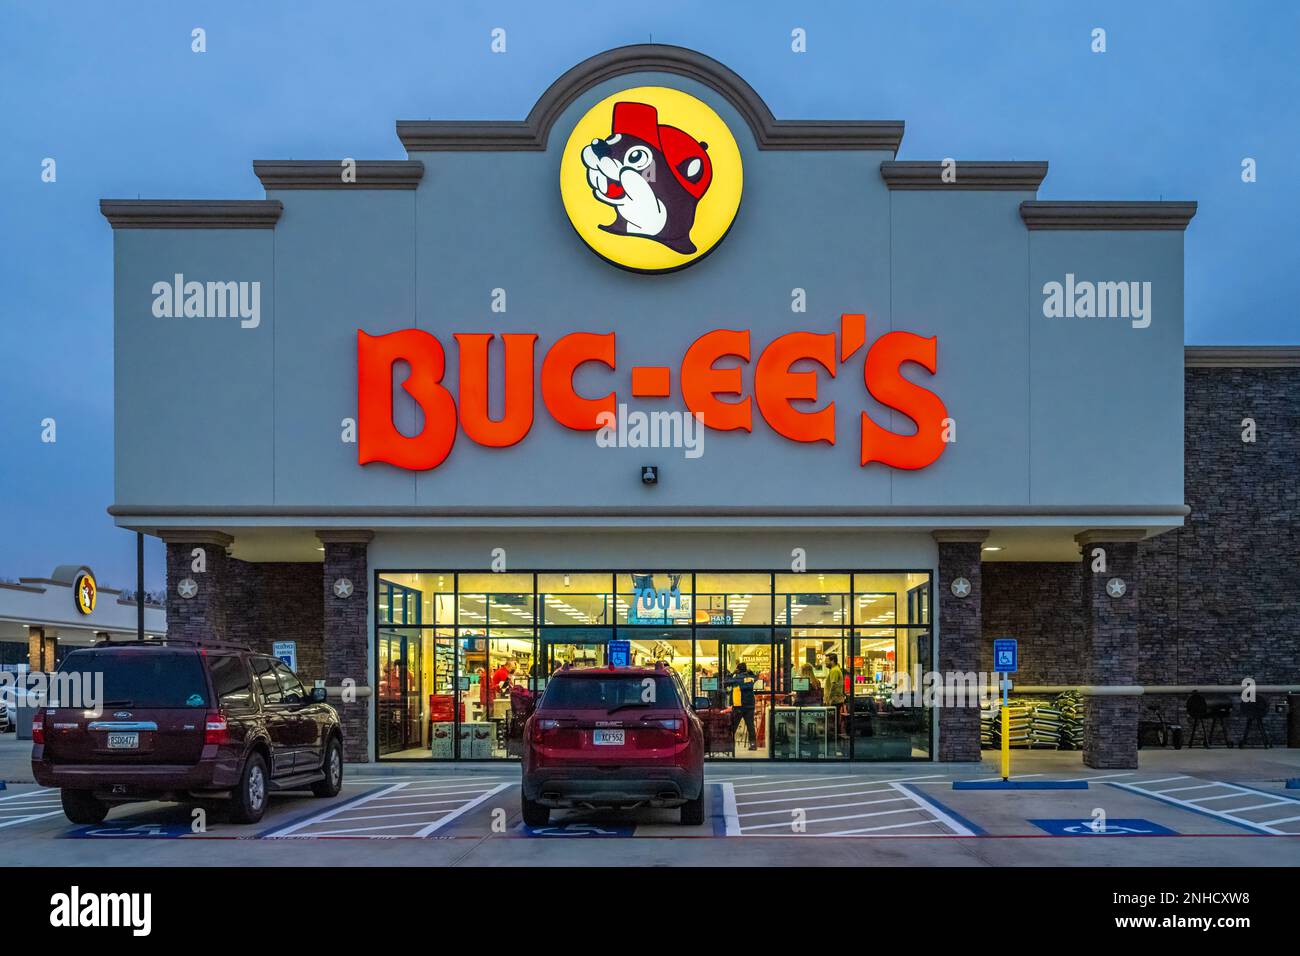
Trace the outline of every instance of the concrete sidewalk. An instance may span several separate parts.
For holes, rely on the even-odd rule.
[[[1150,749],[1139,752],[1140,769],[1183,773],[1210,780],[1277,783],[1300,776],[1300,749],[1277,747],[1269,749]],[[920,762],[888,763],[779,763],[767,761],[710,761],[706,766],[709,778],[742,778],[749,776],[811,775],[819,773],[842,774],[850,767],[855,774],[887,776],[939,774],[952,779],[995,777],[999,774],[998,754],[988,750],[980,763],[942,763]],[[411,777],[478,774],[512,776],[518,772],[518,762],[444,763],[410,762],[349,764],[345,771],[350,778]],[[1051,779],[1090,776],[1100,773],[1084,766],[1079,751],[1012,751],[1012,777],[1039,776]],[[0,738],[0,780],[12,784],[33,782],[30,766],[31,743],[7,733]]]

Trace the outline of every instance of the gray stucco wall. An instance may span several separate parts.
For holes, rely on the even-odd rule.
[[[1181,505],[1182,232],[1030,232],[1016,213],[1028,191],[889,191],[878,172],[885,151],[758,150],[747,124],[721,95],[697,82],[664,74],[632,74],[591,87],[559,116],[544,152],[431,152],[414,154],[427,168],[417,190],[284,190],[271,193],[285,208],[275,230],[124,230],[116,233],[116,501],[119,506],[427,505],[441,507],[788,507],[792,505]],[[374,334],[414,325],[437,335],[449,353],[448,387],[456,389],[454,332],[538,332],[540,350],[571,331],[617,332],[619,368],[580,370],[578,390],[597,395],[613,387],[636,409],[681,409],[676,373],[669,401],[631,401],[629,368],[636,363],[678,366],[689,343],[714,328],[752,329],[754,355],[743,376],[749,394],[758,350],[789,330],[835,333],[843,310],[868,314],[868,342],[891,328],[939,338],[939,373],[932,378],[914,366],[905,374],[940,394],[958,425],[957,439],[933,467],[917,472],[858,466],[860,412],[903,432],[911,426],[869,399],[862,384],[863,349],[820,384],[821,401],[836,400],[837,446],[795,444],[774,433],[757,414],[753,434],[708,432],[703,457],[686,461],[677,450],[598,449],[592,435],[567,430],[551,419],[538,397],[533,431],[515,448],[487,450],[460,436],[448,460],[435,471],[412,474],[385,464],[357,465],[356,446],[340,442],[341,420],[356,414],[356,329]],[[745,161],[745,194],[732,232],[707,259],[673,275],[643,276],[613,268],[586,249],[565,218],[557,185],[558,154],[581,113],[617,89],[654,83],[682,88],[708,102],[731,126]],[[1040,288],[1070,271],[1081,279],[1151,280],[1156,311],[1149,329],[1132,329],[1126,320],[1044,318]],[[187,279],[261,280],[262,324],[245,330],[235,320],[154,318],[150,286],[181,271]],[[649,489],[638,480],[638,465],[660,464],[661,484]],[[398,425],[416,428],[416,412],[402,393]],[[791,313],[791,289],[806,289],[808,312]],[[507,290],[507,313],[489,310],[494,288]]]

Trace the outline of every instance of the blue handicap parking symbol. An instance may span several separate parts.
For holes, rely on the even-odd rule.
[[[635,824],[596,824],[576,823],[553,825],[542,827],[534,827],[522,826],[524,835],[536,837],[590,837],[604,838],[632,836],[635,830]]]
[[[65,833],[66,838],[162,839],[183,837],[191,834],[191,827],[186,824],[159,824],[152,823],[126,826],[117,826],[104,824],[78,827]]]
[[[1104,827],[1099,820],[1088,819],[1033,819],[1029,822],[1055,836],[1112,837],[1155,836],[1177,836],[1175,831],[1144,819],[1132,818],[1109,818],[1104,820]]]
[[[1001,673],[1016,673],[1018,669],[1018,641],[1014,639],[994,639],[994,659],[995,663],[994,670]]]

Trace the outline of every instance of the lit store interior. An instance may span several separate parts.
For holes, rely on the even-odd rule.
[[[756,573],[686,572],[465,573],[435,572],[379,572],[376,599],[376,728],[379,759],[470,760],[516,759],[521,751],[523,724],[551,674],[560,667],[604,667],[610,641],[629,641],[632,665],[666,665],[678,675],[704,726],[707,757],[719,759],[882,760],[929,759],[933,715],[924,707],[895,707],[890,700],[897,672],[932,669],[931,572]]]

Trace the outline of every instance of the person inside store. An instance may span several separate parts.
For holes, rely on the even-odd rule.
[[[828,672],[826,682],[823,689],[823,704],[828,707],[834,708],[838,716],[846,699],[845,684],[843,673],[838,662],[837,654],[829,653],[826,657]]]
[[[806,689],[796,691],[794,695],[794,704],[801,707],[821,705],[823,700],[823,688],[816,676],[812,664],[804,663],[800,669],[800,676],[807,681]]]
[[[732,690],[732,737],[743,719],[746,730],[749,750],[757,750],[754,716],[755,706],[755,689],[756,679],[745,662],[741,661],[736,666],[734,674],[726,680],[726,686]]]
[[[512,659],[500,665],[493,673],[491,685],[496,692],[508,695],[513,681],[513,676],[517,669],[517,663]]]

